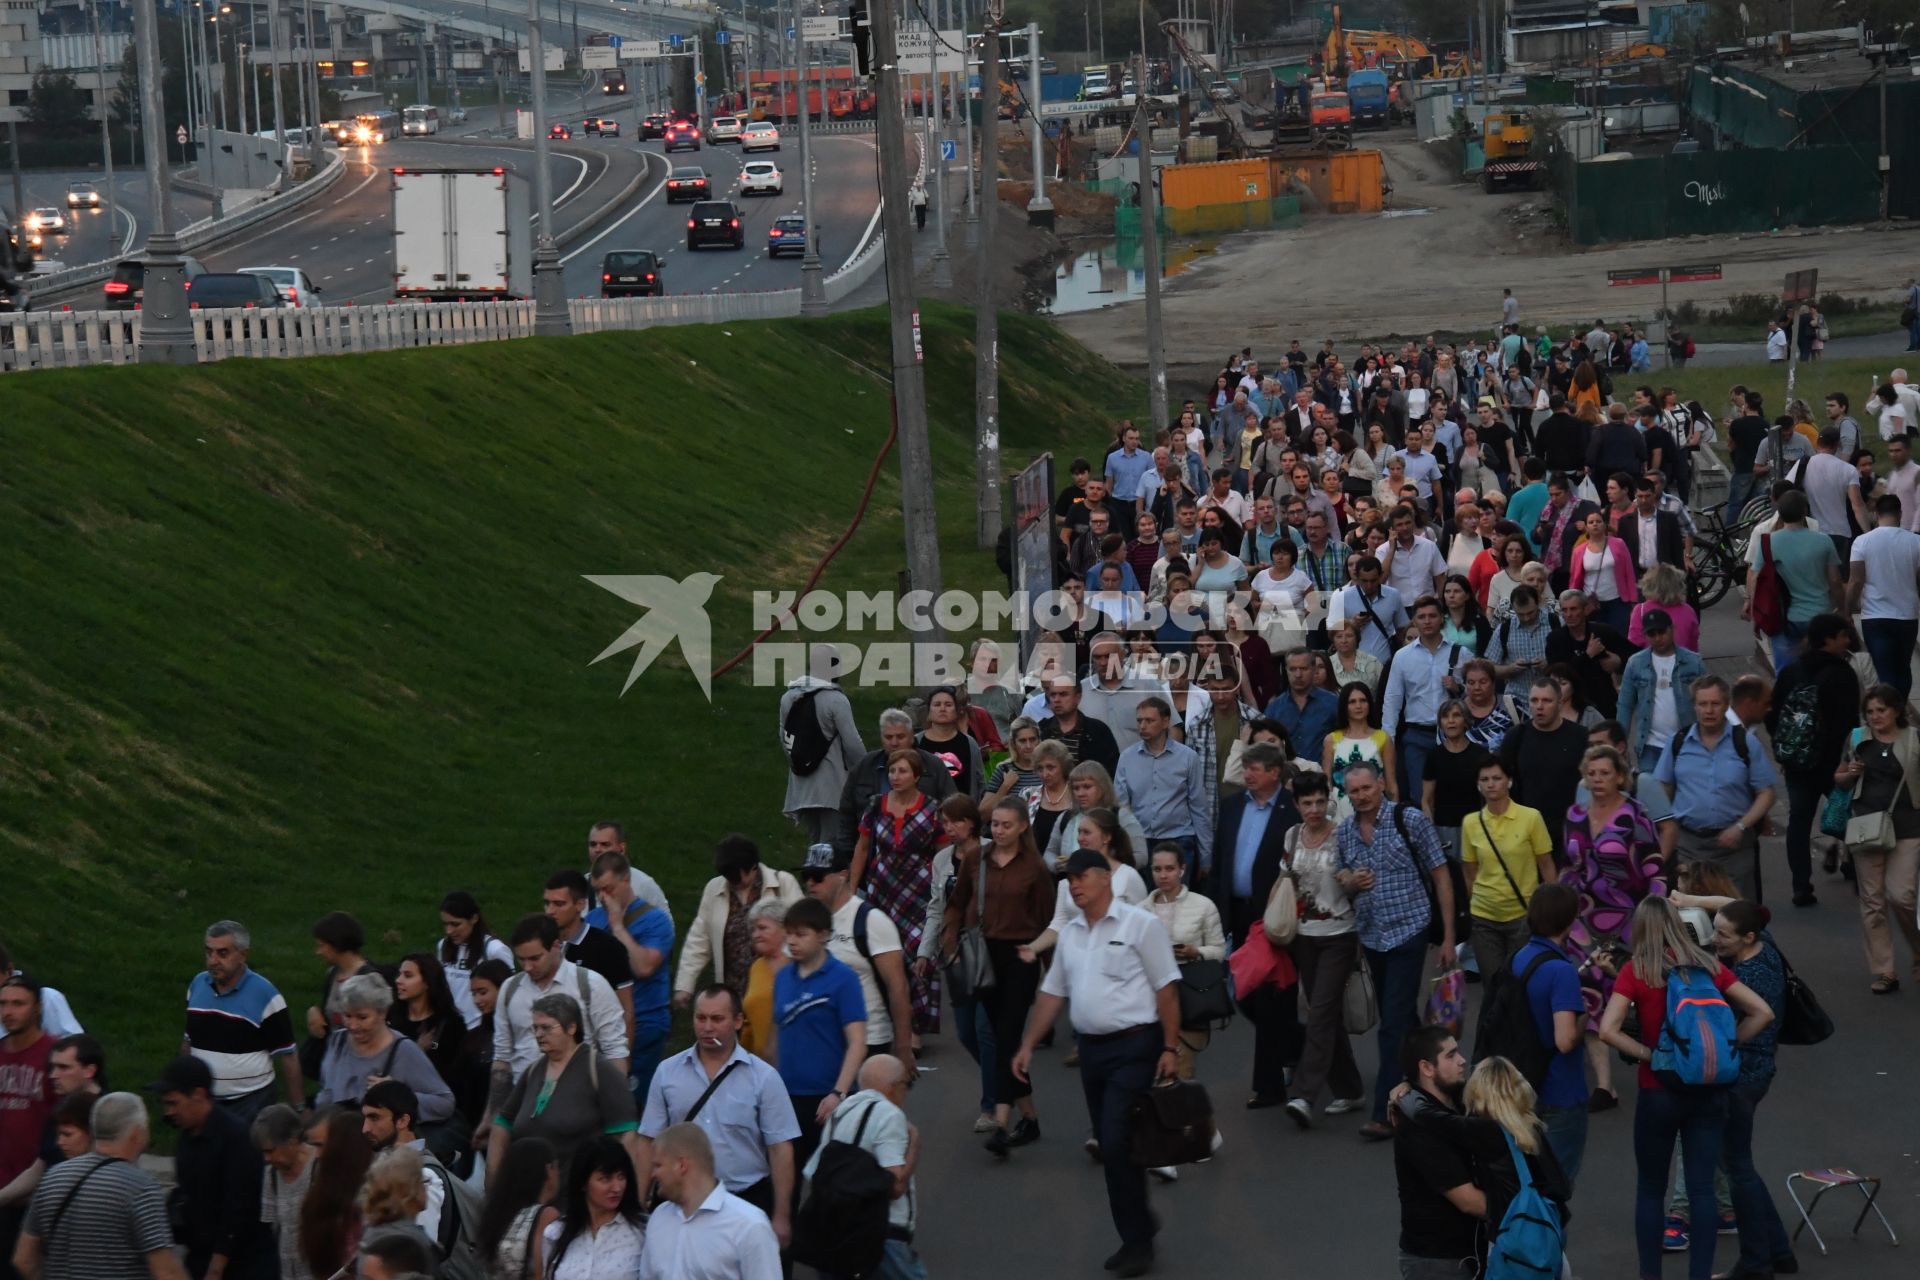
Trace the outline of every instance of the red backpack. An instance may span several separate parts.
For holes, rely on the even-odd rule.
[[[1770,637],[1781,634],[1786,629],[1789,594],[1771,554],[1770,542],[1771,533],[1761,535],[1762,564],[1756,576],[1754,588],[1750,602],[1750,616],[1755,626],[1762,634]]]

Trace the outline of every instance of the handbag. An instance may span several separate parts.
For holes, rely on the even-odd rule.
[[[1268,939],[1278,946],[1290,946],[1298,934],[1299,910],[1296,890],[1291,874],[1282,872],[1276,880],[1263,914],[1261,926]],[[1287,840],[1297,840],[1298,825],[1287,833]]]
[[[1462,1027],[1466,990],[1466,979],[1463,971],[1457,968],[1438,975],[1431,981],[1423,1015],[1423,1025],[1443,1027],[1457,1037]]]
[[[1840,840],[1846,840],[1852,812],[1852,801],[1857,794],[1860,783],[1858,779],[1852,786],[1840,785],[1834,786],[1823,806],[1820,819],[1821,834]],[[1853,755],[1866,730],[1856,727],[1849,735],[1845,755]]]
[[[1273,944],[1263,929],[1250,928],[1244,941],[1229,957],[1228,964],[1232,979],[1232,991],[1237,1005],[1251,995],[1267,988],[1284,989],[1297,983],[1298,971],[1289,954]]]
[[[1139,1167],[1156,1168],[1195,1163],[1210,1157],[1215,1128],[1212,1104],[1204,1087],[1197,1082],[1176,1080],[1146,1088],[1135,1100],[1129,1110],[1130,1162]]]
[[[1797,974],[1783,953],[1779,952],[1785,976],[1782,1010],[1777,1038],[1780,1044],[1795,1045],[1811,1045],[1823,1042],[1834,1034],[1835,1025],[1811,989]]]
[[[1874,813],[1853,815],[1847,821],[1844,840],[1852,854],[1884,854],[1892,851],[1897,842],[1891,810],[1884,810]]]
[[[951,999],[957,1002],[972,1003],[977,1001],[981,994],[994,987],[996,978],[983,926],[986,882],[985,874],[987,853],[984,849],[979,852],[979,867],[975,898],[975,923],[963,926],[959,933],[955,953],[944,966],[943,973]]]
[[[1363,957],[1349,978],[1343,992],[1343,1021],[1348,1035],[1360,1035],[1369,1031],[1377,1024],[1379,1017],[1377,998],[1369,966]]]
[[[1232,978],[1227,965],[1223,961],[1200,959],[1179,966],[1180,976],[1177,991],[1182,1029],[1192,1031],[1208,1030],[1225,1026],[1233,1017],[1235,1006]]]

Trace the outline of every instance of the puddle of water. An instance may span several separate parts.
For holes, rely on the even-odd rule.
[[[1098,309],[1119,303],[1144,299],[1146,279],[1139,242],[1132,239],[1106,243],[1056,267],[1052,297],[1041,307],[1041,314],[1061,315]],[[1160,251],[1162,280],[1174,277],[1186,270],[1196,259],[1214,251],[1214,241],[1163,245]]]

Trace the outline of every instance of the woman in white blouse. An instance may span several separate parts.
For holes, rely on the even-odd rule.
[[[1172,941],[1176,961],[1183,965],[1198,960],[1223,961],[1227,950],[1223,926],[1216,903],[1183,884],[1184,861],[1180,850],[1167,846],[1152,852],[1151,873],[1155,890],[1148,905],[1165,927]],[[1211,1033],[1205,1028],[1196,1031],[1183,1029],[1176,1040],[1180,1079],[1193,1079],[1196,1055],[1207,1045]]]
[[[1287,869],[1294,879],[1301,918],[1291,952],[1299,972],[1300,1017],[1305,1025],[1304,1045],[1289,1088],[1293,1099],[1286,1104],[1291,1118],[1303,1129],[1313,1124],[1313,1107],[1324,1088],[1332,1095],[1323,1114],[1342,1114],[1366,1106],[1362,1079],[1343,1020],[1343,996],[1348,979],[1361,959],[1354,907],[1337,878],[1339,863],[1335,825],[1329,816],[1330,786],[1325,774],[1313,772],[1297,776],[1292,783],[1293,798],[1303,820],[1286,837]]]
[[[1500,543],[1496,557],[1501,566],[1489,581],[1486,604],[1486,612],[1490,620],[1496,622],[1505,618],[1509,609],[1509,598],[1514,587],[1520,584],[1522,571],[1531,557],[1531,548],[1524,537],[1516,535],[1507,538]]]
[[[623,1144],[604,1134],[579,1146],[571,1160],[562,1215],[544,1230],[548,1280],[633,1280],[638,1275],[644,1239],[644,1224],[633,1167]]]
[[[1111,880],[1113,895],[1116,900],[1137,906],[1147,899],[1147,886],[1133,865],[1135,855],[1131,839],[1113,809],[1095,807],[1080,814],[1076,826],[1077,848],[1094,848],[1106,857],[1113,872]],[[1020,949],[1020,958],[1030,962],[1037,956],[1051,950],[1056,945],[1059,931],[1081,911],[1071,900],[1068,881],[1064,878],[1058,882],[1055,916],[1049,926],[1026,947]]]

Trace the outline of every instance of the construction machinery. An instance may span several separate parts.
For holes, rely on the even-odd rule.
[[[1427,45],[1417,37],[1379,30],[1349,30],[1344,28],[1339,4],[1332,7],[1332,26],[1321,55],[1325,74],[1342,80],[1355,70],[1378,67],[1394,79],[1425,79],[1435,64],[1434,55]]]
[[[1203,55],[1194,50],[1181,33],[1179,21],[1169,19],[1160,25],[1177,57],[1186,64],[1194,75],[1195,83],[1203,87],[1208,97],[1215,105],[1218,118],[1223,122],[1228,150],[1235,156],[1252,155],[1253,149],[1245,134],[1240,117],[1249,107],[1238,91],[1219,69]]]
[[[1488,193],[1517,187],[1531,189],[1538,186],[1543,173],[1543,162],[1532,155],[1533,125],[1529,117],[1521,112],[1489,111],[1482,121],[1483,164],[1481,185]]]
[[[1351,106],[1353,127],[1384,127],[1388,124],[1391,106],[1389,81],[1386,72],[1375,67],[1351,71],[1346,80],[1345,87]]]
[[[1343,150],[1351,148],[1354,118],[1349,97],[1346,93],[1337,89],[1325,89],[1311,92],[1309,114],[1314,144],[1328,150]]]
[[[1599,59],[1599,66],[1613,66],[1636,61],[1665,59],[1667,50],[1664,45],[1647,42],[1637,42],[1630,45],[1603,53]]]

